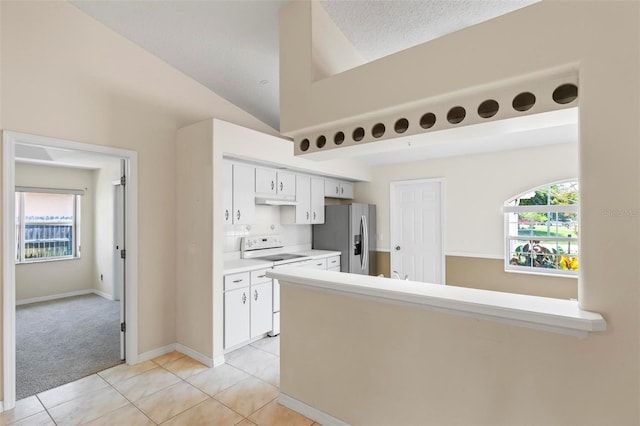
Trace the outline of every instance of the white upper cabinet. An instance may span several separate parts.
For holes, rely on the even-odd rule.
[[[315,224],[324,223],[324,178],[311,177],[306,175],[295,175],[295,186],[296,206],[281,206],[281,222],[287,224]]]
[[[224,189],[223,196],[223,222],[225,225],[229,224],[233,224],[233,167],[231,163],[224,162],[223,165],[223,185]]]
[[[255,170],[255,191],[257,195],[266,196],[278,196],[293,199],[295,196],[295,175],[296,174],[267,168],[257,167]]]
[[[354,184],[351,182],[341,181],[340,184],[340,197],[338,198],[353,199],[354,197]]]
[[[276,170],[259,167],[255,169],[255,193],[262,195],[276,195],[277,179],[277,175]]]
[[[296,174],[282,171],[277,171],[277,190],[279,195],[287,197],[295,197],[296,191]]]
[[[224,199],[225,219],[225,224],[231,223],[236,224],[255,224],[255,210],[254,173],[254,167],[246,165],[225,163],[224,167],[225,179],[224,185],[225,189]],[[229,197],[232,208],[232,215],[231,222],[228,221],[226,213],[229,206]],[[232,177],[231,188],[229,188],[228,179],[228,166],[232,167],[231,175]],[[231,197],[228,196],[230,191]]]
[[[310,182],[311,180],[309,176],[301,175],[296,175],[296,198],[297,206],[294,207],[295,213],[295,224],[311,224],[311,203]]]
[[[320,224],[324,223],[325,216],[324,213],[324,205],[325,207],[324,198],[325,184],[323,178],[312,177],[310,189],[311,189],[311,224]]]
[[[353,182],[342,181],[335,179],[325,179],[324,189],[324,193],[325,197],[351,199],[353,199]]]

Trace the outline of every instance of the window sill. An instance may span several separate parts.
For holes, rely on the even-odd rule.
[[[314,289],[327,290],[352,296],[359,296],[384,302],[399,303],[409,306],[433,310],[441,312],[547,331],[585,338],[589,332],[602,331],[606,330],[606,322],[600,314],[581,310],[577,300],[567,300],[452,286],[441,285],[319,270],[285,267],[267,272],[268,277],[278,279],[281,284]]]
[[[82,258],[80,257],[65,257],[61,258],[57,258],[43,259],[24,261],[20,262],[15,262],[15,266],[22,265],[28,265],[33,264],[48,263],[55,262],[68,261],[79,260]]]

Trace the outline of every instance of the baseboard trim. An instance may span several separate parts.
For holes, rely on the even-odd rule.
[[[0,412],[1,414],[4,410],[3,405],[3,401],[0,401]]]
[[[215,365],[213,359],[206,356],[186,346],[176,342],[175,346],[175,350],[185,354],[207,366],[208,367],[212,367]]]
[[[226,363],[226,360],[224,355],[222,355],[215,357],[213,360],[213,366],[214,368],[224,364]]]
[[[278,397],[278,403],[307,417],[325,426],[349,426],[349,424],[322,411],[308,405],[281,392]]]
[[[137,362],[144,362],[163,355],[173,351],[178,351],[204,364],[208,367],[217,367],[225,363],[225,356],[223,355],[211,359],[200,353],[179,343],[173,343],[138,355]]]
[[[93,289],[86,289],[88,290],[83,290],[53,295],[32,298],[15,301],[17,306],[22,305],[41,302],[54,300],[83,295],[95,293]]]
[[[176,344],[174,343],[158,348],[154,349],[138,355],[137,359],[137,363],[147,361],[160,356],[176,350]]]
[[[115,301],[116,299],[111,295],[105,292],[95,289],[93,289],[93,293],[99,296],[111,301]]]

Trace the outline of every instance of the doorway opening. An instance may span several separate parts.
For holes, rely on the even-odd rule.
[[[3,135],[3,262],[3,343],[4,409],[12,409],[16,400],[86,376],[126,360],[130,364],[137,362],[137,226],[137,155],[132,151],[5,131]]]
[[[390,183],[390,206],[391,276],[395,278],[438,284],[445,284],[444,229],[443,198],[444,179],[421,179],[417,180],[398,181]]]

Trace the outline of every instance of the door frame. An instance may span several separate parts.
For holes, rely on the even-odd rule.
[[[396,251],[394,247],[395,236],[394,229],[394,223],[397,213],[394,201],[396,193],[396,186],[413,184],[440,183],[440,209],[441,227],[440,231],[441,243],[441,259],[442,285],[446,285],[446,248],[445,232],[446,226],[445,203],[445,177],[438,177],[436,178],[426,178],[390,181],[389,210],[389,229],[390,273],[392,277],[393,265],[393,261]]]
[[[15,407],[16,386],[15,273],[15,195],[15,147],[17,143],[101,154],[124,159],[126,164],[127,186],[125,193],[125,224],[126,228],[125,245],[127,252],[127,266],[125,271],[127,284],[125,291],[127,327],[125,343],[127,349],[126,360],[127,364],[136,364],[138,357],[138,256],[137,199],[138,173],[137,152],[118,148],[77,142],[10,131],[3,131],[2,186],[3,196],[2,218],[3,242],[3,282],[2,286],[3,302],[2,324],[3,334],[2,338],[3,378],[3,409],[7,410]]]

